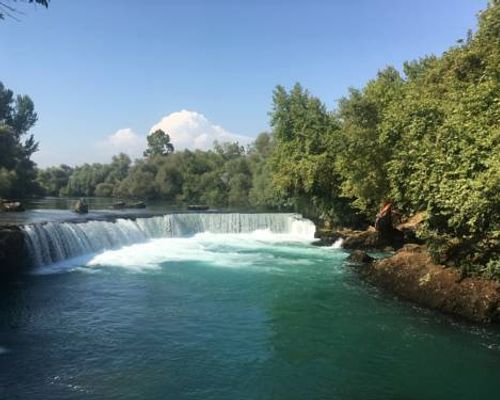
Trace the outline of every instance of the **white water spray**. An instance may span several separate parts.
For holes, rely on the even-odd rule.
[[[253,234],[272,240],[273,235],[286,235],[286,240],[314,241],[315,226],[312,222],[296,214],[275,214],[271,213],[253,214],[227,213],[195,213],[191,214],[170,214],[156,217],[131,219],[118,219],[114,222],[104,221],[92,221],[81,223],[57,222],[35,225],[29,225],[22,228],[25,234],[25,239],[33,266],[43,266],[87,254],[94,254],[160,238],[187,238],[201,233],[222,234]]]
[[[331,246],[332,249],[338,249],[342,248],[342,245],[344,240],[341,238],[337,239]]]

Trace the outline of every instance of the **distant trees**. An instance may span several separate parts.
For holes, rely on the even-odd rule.
[[[160,146],[156,146],[160,141],[153,141],[147,157],[137,160],[132,164],[130,158],[124,154],[113,157],[111,164],[86,164],[73,168],[65,166],[47,168],[38,172],[38,181],[47,195],[94,196],[152,199],[160,199],[168,201],[182,201],[194,203],[203,203],[219,207],[244,207],[269,208],[278,206],[269,177],[269,169],[266,165],[271,151],[271,136],[262,133],[248,150],[236,143],[214,143],[214,150],[204,151],[161,152],[155,150],[166,149],[166,141]],[[162,134],[157,136],[165,138]]]
[[[102,164],[98,163],[90,164],[86,164],[74,168],[64,165],[43,169],[38,171],[37,180],[45,195],[51,195],[56,196],[60,195],[73,196],[112,196],[119,183],[127,177],[132,161],[126,154],[122,153],[112,158],[111,164]]]
[[[36,176],[35,164],[29,157],[38,150],[38,145],[33,136],[29,131],[37,121],[37,117],[32,100],[26,95],[15,95],[0,82],[0,197],[22,197],[37,193],[39,188],[35,180]]]
[[[68,184],[69,180],[75,170],[71,167],[63,164],[58,167],[51,167],[38,171],[37,180],[39,184],[42,188],[45,195],[54,196],[58,196],[63,193],[63,189],[65,189]]]

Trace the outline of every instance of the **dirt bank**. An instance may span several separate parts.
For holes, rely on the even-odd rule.
[[[476,278],[461,278],[460,272],[456,269],[434,264],[424,246],[412,244],[405,246],[390,257],[364,266],[360,268],[361,273],[367,280],[404,298],[430,308],[478,322],[500,322],[500,282]]]

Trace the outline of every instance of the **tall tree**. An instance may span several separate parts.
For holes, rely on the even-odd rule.
[[[341,99],[339,103],[338,117],[342,124],[340,139],[338,143],[338,153],[336,159],[336,168],[342,179],[342,194],[354,199],[354,205],[370,217],[376,214],[380,202],[387,198],[390,191],[390,186],[387,176],[387,164],[391,158],[397,139],[392,133],[386,134],[382,133],[384,115],[388,106],[399,99],[403,81],[398,71],[390,67],[379,72],[376,78],[368,83],[362,90],[351,89],[348,97]]]
[[[159,129],[148,135],[147,140],[148,144],[148,148],[144,152],[144,157],[164,156],[168,155],[174,151],[174,147],[170,140],[170,136],[160,129]]]
[[[9,189],[4,184],[0,196],[14,196],[18,197],[30,195],[37,191],[38,187],[35,182],[36,174],[35,164],[30,158],[32,154],[38,150],[38,142],[35,141],[34,136],[28,132],[37,121],[37,117],[32,100],[28,96],[22,95],[14,96],[13,92],[7,88],[0,82],[0,167],[3,171],[4,177],[8,173],[10,182]]]
[[[341,197],[339,187],[341,178],[335,169],[335,162],[338,145],[340,125],[336,118],[329,112],[321,101],[302,88],[300,84],[296,84],[289,92],[279,85],[275,90],[273,96],[273,108],[271,114],[271,122],[274,144],[270,160],[273,186],[283,200],[283,206],[292,206],[303,213],[311,217],[323,216],[336,224],[356,223],[357,217],[349,208],[347,199]]]

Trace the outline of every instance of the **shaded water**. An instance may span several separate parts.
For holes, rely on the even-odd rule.
[[[68,260],[57,267],[43,266],[33,274],[2,286],[0,308],[0,399],[490,399],[500,392],[500,331],[496,328],[463,324],[399,301],[363,284],[352,268],[345,264],[346,253],[338,249],[313,247],[303,235],[258,230],[254,232],[225,234],[199,233],[190,237],[155,238],[142,243]]]

